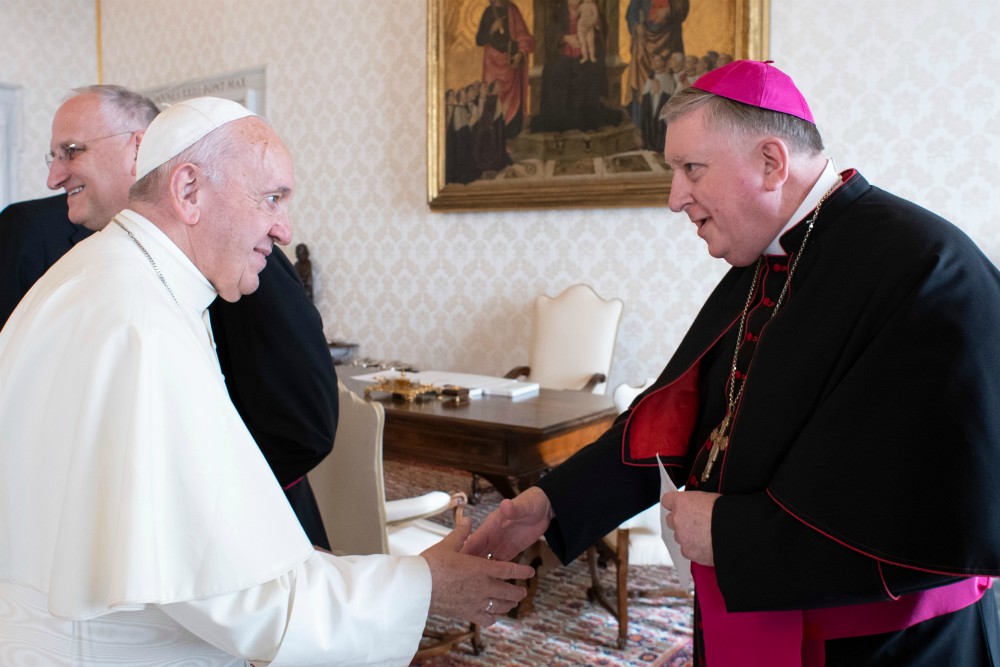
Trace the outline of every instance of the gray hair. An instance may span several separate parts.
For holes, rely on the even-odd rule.
[[[727,130],[743,136],[774,135],[785,141],[793,151],[803,152],[812,157],[823,151],[824,145],[817,127],[812,123],[792,115],[760,108],[723,97],[690,86],[670,97],[660,113],[660,119],[667,124],[689,114],[702,107],[707,107],[706,120],[710,127]]]
[[[156,202],[164,191],[170,174],[176,166],[186,163],[192,163],[198,166],[207,180],[216,185],[224,182],[227,174],[224,165],[228,162],[238,161],[247,147],[246,137],[240,133],[234,122],[229,122],[211,132],[171,159],[155,168],[132,185],[129,191],[129,200],[148,202]],[[253,116],[265,122],[261,117]]]
[[[96,94],[101,101],[101,114],[110,126],[119,127],[124,131],[136,131],[145,129],[158,114],[160,110],[154,102],[146,96],[117,85],[91,85],[73,89],[74,96],[84,94]]]

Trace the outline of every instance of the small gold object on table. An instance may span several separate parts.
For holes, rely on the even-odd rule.
[[[440,395],[442,389],[431,384],[425,384],[417,383],[407,378],[405,372],[401,372],[398,378],[375,377],[375,383],[364,388],[365,397],[370,399],[372,392],[382,392],[391,394],[392,398],[412,402],[419,396],[426,394]]]

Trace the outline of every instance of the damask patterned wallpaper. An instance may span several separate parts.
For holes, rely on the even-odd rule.
[[[94,0],[1,0],[0,5],[0,83],[18,87],[22,105],[20,147],[19,199],[25,199],[54,194],[46,189],[47,171],[43,156],[48,151],[53,113],[71,88],[97,82],[96,16]]]
[[[610,385],[657,375],[726,265],[709,257],[686,217],[663,208],[431,214],[426,207],[425,92],[425,0],[173,0],[103,0],[104,81],[145,88],[257,66],[266,66],[268,114],[297,160],[296,242],[305,240],[312,250],[318,303],[330,335],[361,343],[363,355],[406,360],[424,367],[500,374],[526,360],[532,298],[583,280],[603,295],[621,297],[626,304]],[[888,0],[845,7],[816,0],[771,0],[771,57],[799,82],[812,106],[833,157],[841,168],[857,167],[874,183],[932,208],[965,229],[995,262],[1000,262],[998,166],[1000,102],[996,84],[1000,55],[991,45],[1000,29],[1000,7],[992,0],[965,2],[959,11],[935,0]],[[14,73],[52,113],[68,78],[74,84],[91,82],[90,70],[66,70],[94,58],[86,36],[72,43],[51,36],[84,32],[94,21],[91,1],[58,2],[83,17],[75,28],[47,27],[34,36],[56,50],[37,48]],[[33,0],[12,0],[24,13],[41,14]],[[12,82],[5,68],[0,80]]]

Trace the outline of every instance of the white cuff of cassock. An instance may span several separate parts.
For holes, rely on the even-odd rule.
[[[340,558],[316,551],[310,558],[275,580],[247,590],[201,600],[160,606],[166,613],[202,639],[259,667],[333,667],[343,665],[406,666],[416,651],[426,623],[431,593],[431,574],[423,557],[355,556]]]

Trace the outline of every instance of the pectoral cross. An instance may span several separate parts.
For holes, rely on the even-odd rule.
[[[727,432],[730,422],[730,415],[731,411],[728,409],[722,421],[710,434],[709,438],[712,444],[705,466],[701,476],[701,481],[705,482],[709,479],[712,469],[720,451],[724,451],[728,444],[729,437]]]

